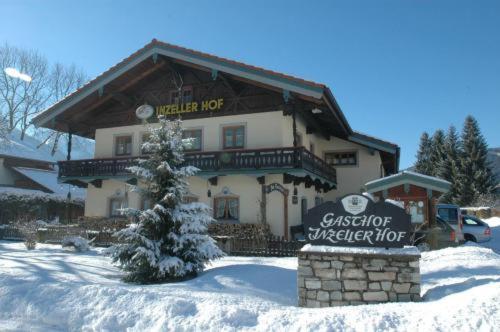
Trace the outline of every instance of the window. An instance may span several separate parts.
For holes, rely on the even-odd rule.
[[[170,92],[170,104],[179,104],[180,102],[180,94],[179,90],[173,90],[171,91]]]
[[[128,156],[132,154],[132,136],[130,135],[124,135],[122,136],[116,136],[115,139],[115,155],[118,156]]]
[[[202,130],[200,129],[192,129],[188,130],[184,130],[182,134],[183,144],[185,150],[188,151],[201,151],[202,149]]]
[[[189,103],[192,101],[193,97],[192,88],[190,87],[186,87],[182,89],[182,102],[185,103]]]
[[[143,144],[149,140],[150,134],[151,133],[143,133],[141,139],[141,154],[146,155],[151,153],[151,151],[146,150],[143,146]]]
[[[357,165],[357,153],[355,152],[327,152],[329,153],[325,153],[325,160],[329,165],[336,166],[353,166]]]
[[[170,103],[173,104],[188,103],[192,101],[193,99],[193,91],[191,86],[186,86],[181,89],[177,89],[173,90],[170,91]]]
[[[439,208],[438,211],[438,216],[442,218],[445,221],[449,223],[457,224],[458,222],[458,212],[456,208]]]
[[[474,219],[473,219],[469,217],[464,217],[463,220],[465,225],[470,226],[482,226],[479,222]]]
[[[239,197],[216,197],[214,200],[214,218],[220,220],[238,220],[239,216]]]
[[[304,218],[308,211],[308,207],[307,198],[302,198],[301,201],[301,218],[303,224],[304,222]]]
[[[123,198],[112,198],[109,200],[110,210],[110,215],[111,217],[124,216],[124,211],[121,210],[124,209],[128,207],[127,199]]]
[[[229,149],[244,148],[245,140],[245,126],[229,126],[223,128],[223,149]]]
[[[153,208],[152,199],[149,197],[142,197],[141,200],[141,209],[144,210],[152,209]]]
[[[323,202],[323,198],[318,196],[316,196],[315,199],[315,206],[321,205]]]

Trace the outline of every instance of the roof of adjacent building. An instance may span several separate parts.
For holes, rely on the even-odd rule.
[[[35,182],[53,194],[62,197],[67,197],[68,192],[71,192],[71,197],[74,199],[85,199],[86,190],[78,187],[67,184],[58,183],[58,170],[46,170],[34,168],[24,167],[12,167],[13,170],[25,177]]]
[[[451,183],[443,179],[418,173],[411,171],[403,171],[392,175],[367,182],[365,186],[367,192],[372,193],[389,189],[400,185],[409,184],[445,193],[450,189]]]
[[[26,133],[21,141],[21,130],[15,129],[4,138],[0,138],[0,156],[47,162],[48,163],[54,163],[58,160],[64,159],[64,157],[61,153],[57,152],[53,156],[51,153],[51,148],[45,144],[41,144],[39,140],[27,134]]]

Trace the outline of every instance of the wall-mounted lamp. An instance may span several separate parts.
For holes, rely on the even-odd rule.
[[[207,191],[207,197],[211,197],[211,191],[209,188]]]

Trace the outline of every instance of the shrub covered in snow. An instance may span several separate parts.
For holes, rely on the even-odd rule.
[[[188,192],[186,178],[195,174],[197,169],[193,167],[182,167],[183,160],[182,131],[180,121],[171,122],[161,118],[159,128],[150,130],[149,140],[143,144],[142,148],[150,152],[150,158],[138,161],[138,165],[128,169],[147,185],[145,189],[135,186],[134,190],[153,201],[153,208],[142,211],[128,209],[128,214],[133,215],[137,222],[116,233],[118,239],[125,243],[114,246],[112,254],[113,258],[128,274],[125,280],[145,283],[177,280],[195,275],[202,270],[208,260],[223,256],[222,251],[216,246],[215,242],[207,233],[207,226],[212,220],[208,206],[200,203],[182,204],[183,196]]]
[[[19,230],[23,236],[24,238],[24,243],[26,247],[28,250],[32,250],[36,248],[37,240],[37,236],[38,224],[35,222],[27,222],[29,223],[24,223],[19,226]]]
[[[89,241],[79,236],[69,236],[71,237],[66,237],[62,240],[61,244],[63,248],[72,248],[79,252],[81,252],[88,251],[90,248]]]

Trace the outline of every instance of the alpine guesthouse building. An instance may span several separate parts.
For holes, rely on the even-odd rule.
[[[70,160],[71,148],[68,144],[68,160],[59,162],[59,181],[87,188],[85,217],[117,217],[123,207],[146,208],[152,203],[129,189],[137,180],[125,169],[145,154],[140,145],[147,137],[147,123],[154,124],[160,114],[172,119],[181,118],[186,140],[185,163],[201,170],[189,179],[190,191],[185,200],[204,202],[213,208],[213,216],[219,223],[267,223],[274,235],[290,237],[290,227],[302,224],[302,217],[308,209],[326,200],[334,200],[348,193],[361,191],[365,183],[398,171],[399,149],[397,145],[353,131],[329,88],[324,85],[154,40],[43,112],[34,119],[36,125],[96,140],[94,158],[87,160]],[[146,122],[137,117],[149,113],[154,110]]]

